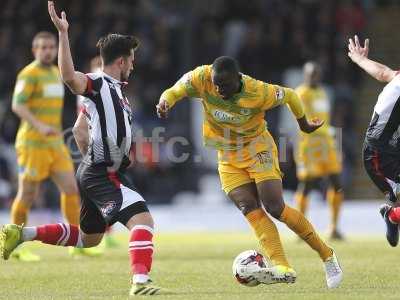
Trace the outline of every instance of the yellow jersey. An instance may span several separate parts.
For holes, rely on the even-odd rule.
[[[12,99],[13,103],[24,104],[37,119],[42,122],[57,129],[62,130],[62,115],[64,92],[64,88],[57,66],[42,66],[39,62],[34,61],[19,72],[16,83]],[[63,141],[62,136],[44,136],[34,128],[31,124],[22,119],[16,138],[16,147],[21,146],[30,146],[38,148],[42,147],[63,145]]]
[[[218,93],[211,79],[212,69],[212,65],[203,65],[187,73],[172,87],[168,89],[161,95],[161,99],[165,99],[171,108],[178,101],[187,96],[201,99],[204,109],[205,115],[203,127],[203,133],[205,145],[214,147],[220,150],[238,150],[247,145],[256,138],[267,132],[267,125],[265,119],[265,111],[273,108],[279,105],[288,104],[297,119],[304,116],[304,111],[296,93],[291,89],[263,82],[246,75],[242,74],[241,79],[241,91],[229,99],[224,100]]]
[[[324,124],[318,129],[314,132],[310,134],[306,134],[302,133],[304,137],[308,136],[308,137],[325,135],[328,136],[330,135],[329,129],[330,127],[330,106],[329,99],[326,92],[321,86],[313,87],[303,84],[296,88],[296,91],[300,98],[303,104],[305,113],[309,119],[316,118],[320,120],[324,120]]]

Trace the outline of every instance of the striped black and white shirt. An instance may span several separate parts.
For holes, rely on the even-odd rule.
[[[374,108],[374,112],[366,134],[366,142],[371,145],[382,150],[392,152],[398,152],[400,149],[400,75],[396,75],[384,88],[380,94],[377,102]]]
[[[87,90],[81,99],[82,109],[86,117],[89,128],[89,145],[87,154],[84,159],[84,163],[93,164],[105,163],[108,167],[115,167],[126,166],[129,162],[129,156],[132,140],[132,111],[128,100],[123,93],[122,88],[126,83],[120,81],[115,79],[101,71],[87,74],[88,82]]]

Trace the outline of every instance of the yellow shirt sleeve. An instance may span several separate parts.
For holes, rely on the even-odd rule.
[[[290,109],[296,118],[297,119],[301,118],[305,115],[303,106],[299,97],[293,89],[284,87],[277,85],[266,84],[265,89],[265,101],[262,108],[264,110],[268,110],[280,105],[286,104]]]
[[[166,100],[171,108],[175,103],[179,101],[185,97],[199,97],[201,88],[203,84],[204,78],[204,72],[203,67],[199,67],[187,73],[182,76],[172,87],[168,89],[163,92],[160,98]]]
[[[31,96],[33,92],[35,85],[35,78],[32,74],[28,73],[20,73],[17,78],[17,79],[14,90],[12,99],[13,103],[22,104],[27,102],[27,101]]]

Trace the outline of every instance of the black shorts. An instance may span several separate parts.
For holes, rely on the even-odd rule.
[[[365,142],[363,152],[363,159],[365,168],[368,174],[371,179],[380,190],[386,195],[387,199],[393,203],[397,201],[396,195],[399,189],[398,185],[400,182],[400,154],[385,151],[382,149],[372,146]]]
[[[136,192],[134,186],[128,179],[123,171],[113,172],[108,172],[106,165],[89,165],[85,163],[81,163],[78,169],[77,174],[78,187],[80,192],[81,199],[80,227],[83,232],[88,234],[97,233],[105,233],[106,227],[118,222],[125,225],[133,215],[149,211],[143,198],[140,194]]]

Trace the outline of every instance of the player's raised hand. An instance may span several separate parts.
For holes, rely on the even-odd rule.
[[[319,128],[324,124],[324,121],[317,118],[315,118],[310,121],[309,122],[305,116],[303,118],[297,119],[299,126],[302,131],[306,133],[311,133],[318,129]]]
[[[365,45],[361,47],[359,39],[357,35],[354,35],[354,41],[351,37],[349,40],[348,49],[348,56],[350,57],[353,62],[358,63],[362,58],[366,58],[368,57],[369,49],[369,39],[365,39],[364,44]]]
[[[156,106],[157,114],[159,118],[166,118],[168,117],[169,107],[170,109],[168,102],[164,99],[160,99],[159,103]]]
[[[61,13],[61,18],[59,17],[58,16],[55,10],[54,2],[52,1],[48,1],[48,11],[51,19],[58,31],[59,32],[67,32],[69,27],[69,24],[66,18],[66,14],[63,10]]]

